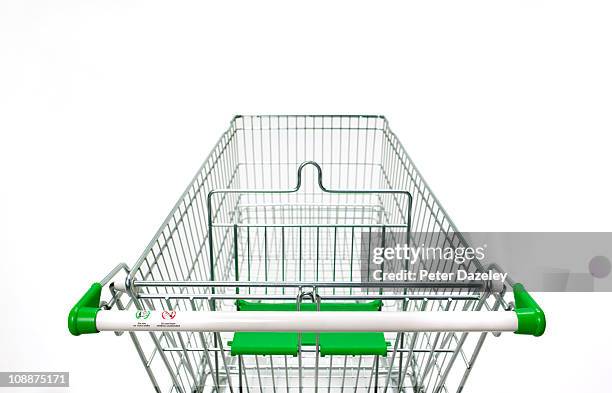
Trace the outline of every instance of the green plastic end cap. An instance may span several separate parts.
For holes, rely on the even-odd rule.
[[[532,335],[537,337],[544,334],[546,327],[546,321],[544,312],[536,302],[526,290],[522,284],[518,283],[513,286],[513,290],[515,301],[515,310],[518,320],[518,329],[514,332],[518,334]]]
[[[74,306],[70,311],[68,317],[68,328],[71,334],[77,336],[82,334],[97,333],[98,331],[96,327],[96,318],[97,314],[100,309],[99,305],[101,296],[102,284],[95,282],[88,290],[78,302]]]

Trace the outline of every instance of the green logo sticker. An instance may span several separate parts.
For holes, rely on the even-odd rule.
[[[138,310],[135,315],[136,319],[143,319],[145,320],[149,318],[151,314],[151,312],[146,310]]]

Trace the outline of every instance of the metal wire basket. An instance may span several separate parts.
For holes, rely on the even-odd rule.
[[[377,281],[364,280],[364,266],[370,266],[372,245],[396,244],[398,239],[427,247],[468,247],[382,116],[236,116],[143,253],[131,268],[122,263],[90,288],[69,314],[69,329],[75,335],[103,331],[128,332],[155,391],[184,392],[362,392],[395,391],[432,392],[461,391],[489,332],[511,331],[541,336],[545,325],[544,314],[522,286],[508,279],[496,286],[485,282]],[[486,271],[476,258],[461,265],[435,260],[439,272]],[[514,304],[506,299],[510,288],[514,291]]]

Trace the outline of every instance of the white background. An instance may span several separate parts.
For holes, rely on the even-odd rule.
[[[405,2],[310,1],[300,4],[285,2],[225,2],[212,6],[198,2],[54,1],[46,2],[0,1],[0,371],[33,370],[71,371],[71,392],[104,392],[121,385],[120,391],[149,390],[148,379],[127,336],[107,334],[71,337],[66,329],[66,313],[83,291],[119,261],[134,262],[235,113],[379,113],[385,116],[459,228],[465,231],[611,231],[612,109],[612,6],[606,1],[533,1]],[[468,383],[467,392],[570,391],[609,391],[612,384],[609,362],[612,355],[610,294],[538,294],[549,323],[547,334],[539,339],[508,334],[488,339]]]

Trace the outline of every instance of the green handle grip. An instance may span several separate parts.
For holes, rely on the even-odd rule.
[[[515,301],[515,310],[518,320],[518,329],[514,332],[518,334],[532,335],[537,337],[542,335],[545,331],[546,327],[546,321],[544,312],[537,303],[526,290],[522,284],[518,283],[513,285],[513,290]]]
[[[96,316],[100,308],[100,302],[102,287],[100,283],[97,282],[92,285],[77,303],[73,307],[70,311],[68,317],[68,328],[71,334],[77,336],[81,334],[96,333],[98,332],[96,325]]]

